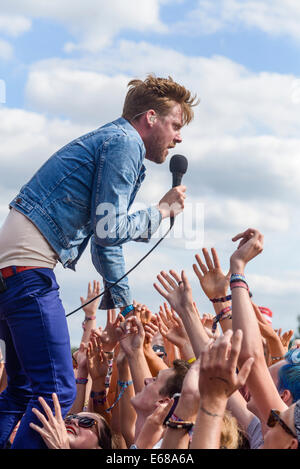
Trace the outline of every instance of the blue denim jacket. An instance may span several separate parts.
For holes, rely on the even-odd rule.
[[[131,240],[147,242],[158,227],[161,221],[161,215],[156,206],[129,215],[128,211],[145,176],[145,169],[143,162],[145,155],[145,147],[139,134],[127,120],[120,118],[72,141],[52,155],[36,173],[29,182],[22,187],[19,194],[14,198],[10,205],[30,219],[44,236],[57,254],[64,267],[75,270],[75,265],[91,238],[91,251],[93,264],[103,278],[105,287],[110,286],[126,273],[122,249],[122,244]],[[133,303],[127,277],[126,277],[102,297],[100,309],[124,306]],[[112,207],[116,217],[111,217]]]

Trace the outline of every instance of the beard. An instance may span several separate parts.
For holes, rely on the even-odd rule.
[[[154,136],[149,139],[149,141],[145,143],[146,153],[146,159],[147,159],[154,162],[158,164],[162,164],[165,161],[168,154],[168,150],[166,147],[166,143],[162,141],[163,140],[158,137],[160,136]]]

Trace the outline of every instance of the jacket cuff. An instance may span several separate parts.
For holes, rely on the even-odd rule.
[[[133,303],[132,295],[130,289],[122,289],[117,285],[113,287],[103,295],[98,309],[104,310],[113,309],[123,307],[129,305]],[[104,289],[105,288],[109,287],[109,284],[105,283]]]

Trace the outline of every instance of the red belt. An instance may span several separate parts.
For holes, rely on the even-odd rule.
[[[42,268],[43,267],[27,266],[17,266],[13,269],[14,268],[10,266],[0,269],[0,270],[2,274],[3,278],[7,278],[12,276],[16,274],[14,273],[20,273],[20,272],[32,269]]]

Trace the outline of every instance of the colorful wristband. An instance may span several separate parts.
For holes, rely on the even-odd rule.
[[[76,384],[87,384],[88,380],[87,378],[76,378]]]
[[[224,315],[233,309],[231,308],[233,307],[229,306],[225,308],[217,315],[216,315],[213,321],[212,330],[212,331],[214,334],[217,328],[217,324],[220,320],[225,319]],[[229,317],[228,315],[227,318]]]
[[[215,299],[210,299],[211,302],[214,303],[222,302],[226,302],[230,300],[231,300],[231,295],[228,295],[228,296]]]
[[[190,364],[196,361],[196,359],[197,358],[193,357],[188,360],[186,361]]]
[[[231,282],[230,285],[231,290],[235,288],[243,288],[247,290],[248,291],[249,291],[249,287],[248,287],[247,283],[246,283],[243,281],[238,281],[234,282]]]
[[[127,315],[128,314],[133,310],[134,310],[134,306],[131,304],[132,305],[128,305],[121,313],[121,315],[125,318]]]

